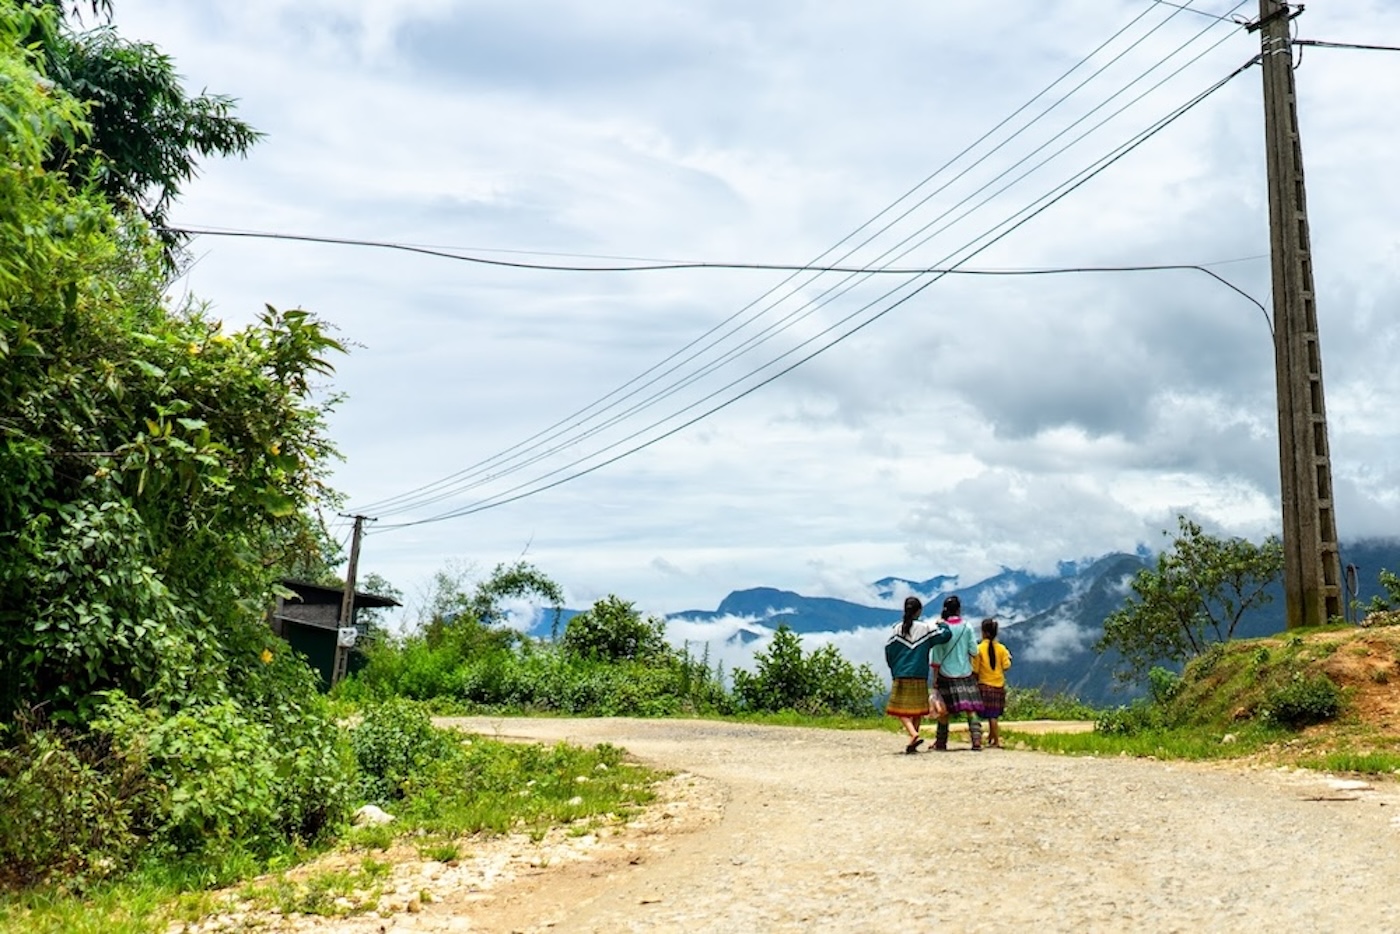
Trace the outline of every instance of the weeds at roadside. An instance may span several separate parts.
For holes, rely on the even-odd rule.
[[[1297,763],[1300,767],[1322,771],[1351,773],[1380,776],[1388,775],[1400,777],[1400,751],[1390,752],[1354,752],[1347,751],[1325,753],[1314,756],[1308,755],[1301,756]]]
[[[555,826],[582,835],[606,824],[626,821],[653,798],[652,786],[663,775],[628,761],[623,750],[603,743],[591,748],[512,743],[432,727],[421,707],[398,704],[387,710],[362,710],[356,729],[370,725],[359,746],[368,781],[362,792],[380,797],[396,819],[391,824],[351,828],[342,835],[336,852],[362,854],[356,866],[301,875],[288,870],[329,849],[303,850],[288,847],[260,860],[234,850],[205,852],[200,859],[171,863],[152,862],[119,880],[90,887],[80,895],[51,888],[26,890],[0,895],[0,930],[41,934],[150,934],[228,910],[227,902],[210,892],[271,870],[277,874],[241,886],[236,895],[243,906],[286,915],[339,916],[375,911],[391,866],[384,853],[403,840],[415,840],[420,857],[445,862],[463,858],[465,839],[473,834],[519,832],[538,842]]]

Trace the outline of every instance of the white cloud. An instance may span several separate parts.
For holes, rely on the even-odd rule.
[[[1069,615],[1056,618],[1030,632],[1022,635],[1021,646],[1018,653],[1024,661],[1049,663],[1060,662],[1089,649],[1097,636],[1092,630],[1079,626]]]
[[[745,271],[586,275],[505,270],[369,249],[209,238],[195,242],[196,265],[176,287],[208,299],[231,325],[250,320],[265,303],[313,309],[358,346],[338,365],[335,387],[349,395],[331,425],[346,459],[334,476],[353,508],[405,492],[501,453],[602,399],[617,405],[527,469],[407,516],[383,516],[366,541],[363,562],[408,592],[453,558],[488,567],[523,555],[564,585],[574,606],[613,592],[652,613],[714,607],[729,590],[758,584],[858,600],[871,579],[957,573],[970,582],[1007,565],[1048,571],[1060,560],[1155,544],[1182,509],[1254,538],[1278,527],[1272,355],[1264,314],[1247,299],[1197,271],[1019,278],[946,277],[896,307],[901,279]],[[1056,3],[1033,18],[991,17],[973,0],[897,6],[569,3],[507,5],[451,0],[358,0],[350,2],[122,0],[117,28],[170,52],[191,85],[240,98],[240,113],[270,136],[244,161],[207,164],[176,211],[180,223],[498,250],[760,262],[937,263],[1255,53],[1257,36],[1219,26],[1224,44],[1092,135],[992,198],[976,189],[999,172],[1026,173],[1040,142],[1059,148],[1130,98],[1087,112],[1211,21],[1130,0]],[[1392,168],[1398,132],[1385,118],[1400,92],[1393,56],[1309,49],[1297,74],[1341,536],[1393,533],[1400,515],[1395,405],[1400,185]],[[1267,231],[1259,77],[1250,70],[1164,132],[975,259],[978,268],[1245,260],[1210,268],[1268,306]],[[1164,26],[1096,80],[978,165],[965,158],[937,179],[948,186],[881,235],[840,240],[949,160],[1135,16]],[[1297,22],[1303,36],[1400,44],[1400,7],[1375,1],[1310,7]],[[538,495],[449,521],[394,530],[389,525],[568,476],[571,463],[599,469]],[[753,388],[863,316],[887,314],[768,386]],[[628,409],[689,373],[698,377],[647,408]],[[754,392],[687,428],[680,424],[749,388]],[[743,354],[700,376],[694,367],[728,351]],[[649,440],[656,443],[609,466],[598,464]]]

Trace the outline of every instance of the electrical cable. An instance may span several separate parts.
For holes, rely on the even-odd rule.
[[[738,356],[740,356],[752,349],[757,344],[767,340],[774,336],[772,332],[776,331],[780,332],[790,327],[795,323],[792,319],[796,317],[804,318],[811,314],[815,309],[810,310],[804,314],[801,314],[801,308],[789,314],[788,317],[770,326],[758,335],[753,336],[743,344],[736,348],[731,349],[725,356],[708,364],[698,372],[690,374],[688,377],[647,399],[616,415],[603,424],[597,425],[579,434],[573,436],[553,447],[535,455],[524,461],[520,462],[484,477],[481,477],[473,482],[454,482],[464,479],[461,475],[454,477],[454,481],[450,484],[450,488],[440,492],[434,492],[431,496],[427,490],[420,491],[420,495],[411,497],[411,501],[395,504],[391,507],[380,511],[380,515],[394,515],[414,509],[418,509],[452,497],[456,496],[487,483],[529,466],[547,457],[590,437],[616,424],[622,420],[629,417],[674,394],[678,391],[692,384],[715,370],[720,366]],[[1153,86],[1145,91],[1136,98],[1102,121],[1093,128],[1080,136],[1075,142],[1092,133],[1094,129],[1097,129],[1134,104],[1147,94],[1159,87],[1181,70],[1179,68],[1177,72],[1163,79]],[[1000,224],[994,226],[978,238],[974,239],[972,242],[945,258],[945,261],[952,258],[956,253],[968,248],[975,247],[978,239],[995,235],[997,228]],[[1031,171],[1042,166],[1069,147],[1068,145],[1045,159],[1035,167],[1022,175],[1016,181],[1029,175]],[[740,382],[772,365],[771,361],[744,377],[734,382]],[[828,288],[828,291],[813,301],[819,301],[825,296],[827,301],[831,301],[830,294],[833,290]],[[1160,62],[1133,82],[1134,83],[1149,74],[1164,62]],[[1188,66],[1212,49],[1207,49],[1190,62],[1187,63]],[[877,302],[889,297],[893,294],[898,291],[898,287],[893,293],[888,293],[884,296],[875,300]],[[1010,223],[1015,220],[1015,215],[1011,215],[1013,216],[1002,222],[1002,224]],[[1179,48],[1164,60],[1168,60],[1182,50]],[[648,427],[654,427],[674,416],[673,415]],[[992,199],[988,197],[981,202],[978,206],[985,204]],[[1010,187],[1010,183],[1001,189],[998,194]],[[849,286],[842,292],[837,294],[843,294],[854,286]],[[1222,279],[1223,282],[1232,288],[1235,286]],[[1011,167],[1014,168],[1023,163],[1025,159]],[[1101,108],[1102,104],[1095,108],[1090,113],[1094,112]],[[1056,139],[1063,134],[1063,130],[1061,134],[1057,134],[1051,139]],[[914,248],[911,248],[900,255],[906,255]],[[1076,125],[1084,119],[1081,116],[1081,120],[1075,122],[1072,126]],[[959,219],[972,212],[969,211],[964,213]],[[731,383],[725,388],[730,388],[736,383]],[[907,243],[909,238],[907,238],[901,243]],[[907,286],[907,283],[899,287],[903,288]],[[965,262],[967,258],[966,256],[961,262]],[[930,225],[925,225],[925,230]],[[1264,313],[1267,321],[1267,313]],[[1119,96],[1115,93],[1114,97]],[[711,398],[710,395],[705,398]],[[1124,89],[1120,89],[1120,93]],[[1204,272],[1207,270],[1200,270]]]
[[[910,276],[942,271],[935,267],[884,267],[755,262],[685,260],[638,260],[635,266],[581,266],[546,264],[501,263],[488,259],[456,252],[451,247],[426,248],[386,241],[230,229],[219,231],[195,227],[161,227],[163,231],[202,236],[217,236],[298,241],[411,251],[455,260],[531,270],[576,273],[631,273],[697,270],[807,272]],[[1053,270],[957,270],[966,274],[987,275],[1059,271]],[[1247,257],[1186,266],[1211,266],[1259,258]],[[1159,268],[1182,268],[1182,263]],[[1122,271],[1131,271],[1137,268],[1124,266]],[[1101,271],[1114,271],[1107,266]]]
[[[1184,5],[1172,2],[1169,0],[1154,0],[1154,2],[1198,15],[1214,19],[1223,22],[1242,26],[1246,23],[1232,17],[1228,14],[1224,15],[1217,14],[1206,11],[1193,8],[1188,5]]]
[[[528,466],[566,447],[575,445],[580,441],[592,436],[594,434],[611,426],[624,418],[629,417],[639,411],[673,394],[688,385],[711,372],[726,361],[723,357],[721,360],[713,362],[704,369],[697,373],[692,374],[684,380],[664,390],[659,395],[654,395],[649,399],[635,405],[630,409],[616,416],[605,424],[596,426],[580,435],[573,436],[566,442],[535,456],[524,462],[500,470],[471,483],[461,482],[464,476],[471,476],[470,472],[470,468],[444,481],[440,481],[433,489],[420,488],[412,493],[400,497],[399,501],[391,504],[386,503],[386,506],[395,507],[384,510],[380,510],[381,515],[389,515],[398,514],[411,509],[417,509],[451,497],[491,481]],[[732,350],[727,355],[728,358],[743,354],[753,346],[742,346]],[[762,334],[750,339],[749,344],[751,345],[756,341],[760,342],[767,339],[773,335],[769,334]],[[1138,77],[1133,83],[1135,83],[1163,63],[1159,62],[1153,69],[1149,69],[1147,73]],[[755,372],[760,372],[765,368],[772,365],[771,362],[758,368]],[[777,328],[779,325],[773,325],[767,330],[770,332]],[[988,235],[995,233],[995,226],[988,233]],[[790,319],[784,327],[792,325]],[[741,377],[739,382],[741,382],[748,377]],[[929,270],[925,269],[921,272],[926,272]],[[516,460],[518,460],[520,455],[517,455]],[[869,270],[861,270],[865,273]],[[1081,122],[1083,118],[1080,120],[1075,123]],[[751,372],[750,376],[755,375]],[[1156,86],[1160,86],[1161,82]]]
[[[596,401],[498,454],[463,469],[447,477],[383,501],[365,505],[367,510],[378,511],[377,507],[400,505],[422,494],[445,488],[461,478],[475,475],[472,471],[479,471],[523,448],[530,450],[530,444],[542,438],[557,437],[560,428],[568,425],[663,367],[710,337],[792,281],[797,275],[793,274],[700,336],[636,377]],[[833,246],[819,255],[818,259],[830,255],[838,249],[920,190],[963,157],[1051,91],[1140,21],[1149,11],[1145,10],[1137,16],[1028,101],[904,194]],[[1062,103],[1066,98],[1062,98],[1045,111],[1047,112]],[[701,354],[715,345],[716,341],[700,349]],[[699,353],[685,359],[682,363],[690,363]],[[735,334],[736,329],[722,335],[721,339]],[[1013,136],[1025,131],[1026,127],[1022,127]],[[849,252],[842,259],[848,258],[853,253]],[[789,292],[784,298],[789,297],[794,292]],[[1167,19],[1177,15],[1173,12]],[[650,385],[657,380],[653,380],[645,385]],[[859,246],[869,243],[868,239]],[[674,372],[673,366],[667,373]],[[622,398],[630,398],[633,393]],[[602,411],[612,407],[607,405]],[[1096,75],[1103,71],[1101,67]],[[887,223],[885,230],[890,229]]]
[[[669,437],[747,396],[850,337],[910,300],[943,276],[937,275],[914,290],[810,353],[730,398],[657,436],[598,463],[541,486],[534,485],[542,479],[569,468],[563,468],[474,504],[422,519],[383,526],[381,532],[448,520],[498,507],[547,490],[600,469]],[[1043,204],[979,248],[981,252],[1073,192],[1200,104],[1258,61],[1255,57],[1123,145]],[[803,343],[808,343],[849,320],[854,314]],[[598,453],[620,445],[631,439],[635,434]]]

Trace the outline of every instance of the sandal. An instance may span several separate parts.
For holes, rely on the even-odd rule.
[[[922,736],[911,741],[906,747],[905,754],[915,754],[924,741]]]

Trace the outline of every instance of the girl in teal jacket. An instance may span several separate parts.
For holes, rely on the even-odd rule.
[[[893,686],[886,709],[887,714],[898,717],[910,738],[905,753],[914,754],[923,741],[919,734],[922,718],[930,713],[928,680],[930,652],[934,646],[948,641],[952,635],[948,626],[941,621],[931,626],[919,620],[923,606],[919,599],[911,596],[905,599],[903,618],[894,628],[886,643],[885,654],[893,682]]]

